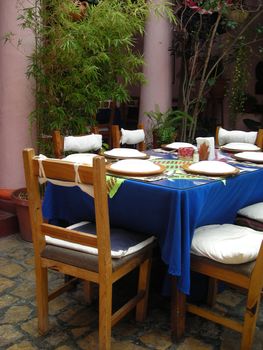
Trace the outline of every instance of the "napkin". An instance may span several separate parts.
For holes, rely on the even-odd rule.
[[[208,160],[214,160],[215,158],[215,144],[214,137],[197,137],[196,139],[197,145],[198,150],[200,146],[200,145],[204,143],[205,144],[208,146],[209,156],[208,155]]]

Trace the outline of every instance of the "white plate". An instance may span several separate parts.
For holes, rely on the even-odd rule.
[[[236,153],[233,157],[238,160],[249,161],[256,163],[263,163],[263,152],[243,152],[239,153]]]
[[[253,144],[245,143],[228,143],[228,144],[221,146],[221,150],[223,150],[231,152],[235,152],[250,151],[260,151],[261,149],[257,146]]]
[[[107,170],[110,172],[117,174],[129,175],[136,176],[153,175],[162,173],[165,169],[165,167],[161,165],[155,164],[152,162],[147,160],[137,159],[124,159],[110,165],[106,166]]]
[[[168,144],[160,146],[164,149],[169,150],[177,150],[182,147],[189,147],[196,148],[195,146],[190,143],[182,142],[175,142]]]
[[[216,176],[220,176],[235,175],[239,173],[239,169],[238,169],[231,165],[224,162],[218,161],[200,161],[200,162],[189,165],[184,165],[183,167],[185,171],[190,173],[203,175]]]
[[[146,159],[150,157],[145,153],[139,151],[135,149],[125,148],[113,148],[112,150],[106,151],[104,152],[104,156],[110,158],[118,159],[135,158],[139,158]]]
[[[79,163],[87,164],[91,166],[92,166],[93,162],[93,158],[96,156],[98,156],[98,154],[88,153],[75,153],[77,154],[73,154],[69,155],[62,159],[63,161],[67,161]]]

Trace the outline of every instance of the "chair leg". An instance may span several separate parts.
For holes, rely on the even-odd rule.
[[[255,302],[253,306],[249,308],[248,305],[250,303],[247,303],[246,312],[245,311],[243,330],[242,335],[241,346],[241,350],[248,350],[252,348],[257,319],[258,314],[259,310],[260,300],[260,296]]]
[[[149,287],[150,275],[151,269],[152,259],[146,259],[140,266],[139,274],[138,289],[138,294],[142,292],[144,293],[144,295],[142,299],[137,303],[136,310],[136,321],[140,322],[144,321],[146,316],[148,303]]]
[[[102,282],[104,283],[100,283],[99,288],[99,350],[110,350],[111,348],[111,329],[112,307],[112,285],[111,283],[107,283],[107,281]]]
[[[213,307],[215,305],[216,299],[218,288],[218,280],[214,278],[210,277],[209,280],[208,289],[207,300],[207,304],[211,307]]]
[[[46,333],[48,329],[48,272],[47,268],[39,268],[36,274],[36,296],[37,300],[38,320],[38,325],[39,333],[42,335]]]
[[[84,299],[87,304],[91,304],[92,302],[93,293],[92,282],[84,280],[83,283],[84,283],[83,285]]]

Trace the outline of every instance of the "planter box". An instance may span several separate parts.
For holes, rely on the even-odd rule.
[[[18,220],[21,237],[24,241],[32,242],[32,234],[30,221],[29,210],[28,201],[25,196],[26,192],[26,188],[22,188],[15,190],[12,194],[12,200],[16,207],[16,212]]]

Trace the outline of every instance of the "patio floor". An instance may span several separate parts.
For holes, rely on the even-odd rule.
[[[21,240],[19,235],[14,234],[0,239],[0,260],[1,264],[0,277],[0,349],[14,350],[18,349],[79,350],[83,349],[96,350],[98,337],[97,328],[97,300],[90,306],[86,305],[83,298],[82,283],[78,284],[76,288],[62,295],[50,303],[50,320],[51,330],[44,336],[38,336],[34,288],[34,265],[32,244]],[[156,279],[158,272],[153,270],[148,316],[145,322],[141,324],[135,322],[133,313],[128,316],[114,327],[112,331],[112,350],[198,350],[216,350],[238,349],[240,342],[240,334],[194,316],[188,315],[187,322],[186,337],[178,344],[173,344],[170,337],[170,326],[169,322],[170,312],[169,298],[161,296]],[[234,293],[229,289],[225,289],[218,297],[217,308],[224,312],[229,312],[239,318],[244,302],[244,295]],[[253,350],[263,350],[263,303],[261,307]],[[128,280],[116,283],[116,302],[120,301],[131,288]],[[51,284],[56,285],[62,280],[54,271],[51,276]]]

